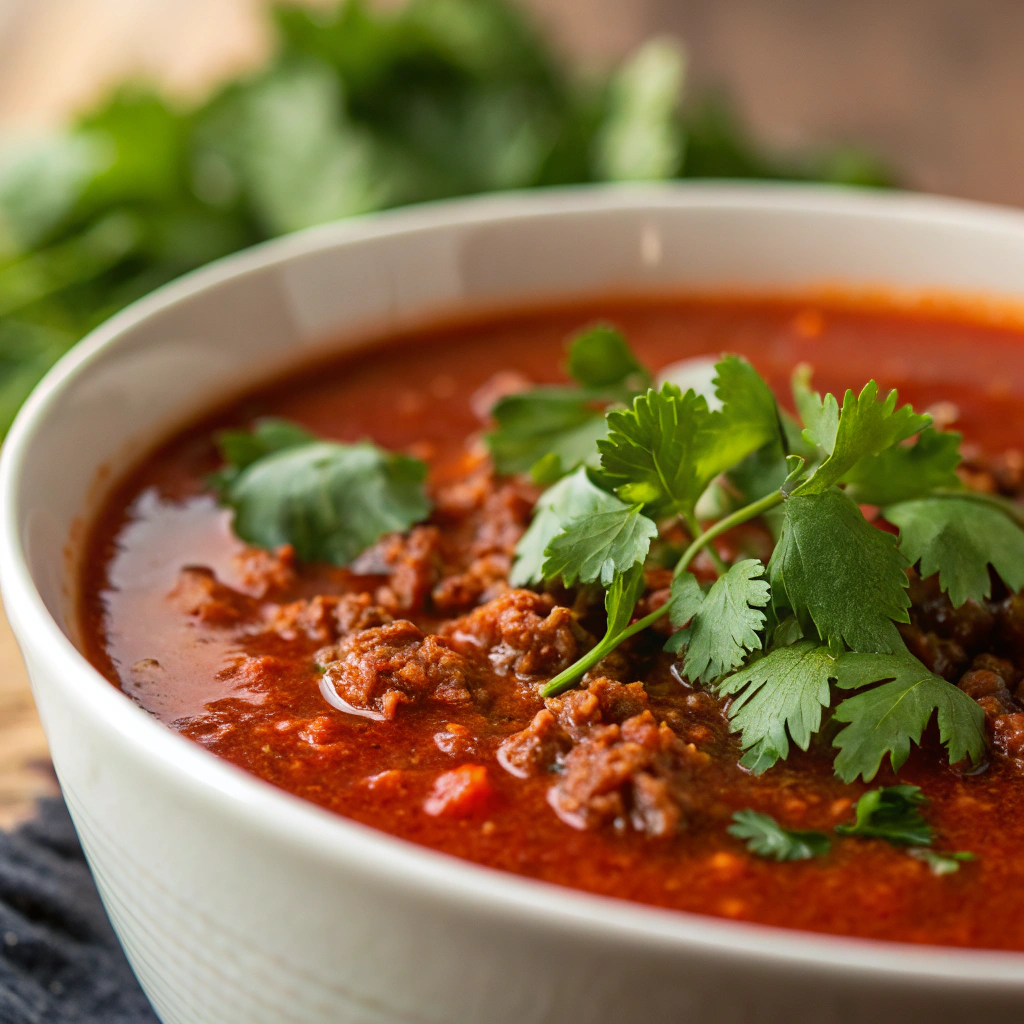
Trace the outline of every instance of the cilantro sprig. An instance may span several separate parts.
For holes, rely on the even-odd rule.
[[[991,570],[1014,592],[1024,585],[1024,530],[1018,510],[966,491],[957,476],[959,435],[941,433],[893,392],[882,394],[874,380],[842,397],[813,392],[808,367],[794,373],[793,400],[799,419],[779,409],[771,390],[748,361],[731,354],[716,361],[713,378],[678,368],[660,387],[649,386],[624,404],[624,380],[651,379],[603,333],[609,370],[585,378],[577,363],[575,401],[584,402],[585,384],[604,386],[605,414],[592,407],[591,448],[574,452],[580,467],[542,495],[533,524],[519,544],[512,580],[519,585],[601,583],[609,615],[604,636],[583,656],[541,688],[544,696],[560,694],[624,641],[669,615],[674,631],[666,645],[688,680],[730,697],[729,716],[744,752],[742,764],[759,774],[835,722],[836,772],[845,780],[872,779],[886,759],[897,772],[934,716],[951,762],[984,760],[983,713],[964,692],[930,671],[907,651],[896,625],[909,622],[908,570],[915,564],[923,575],[935,574],[955,605],[989,596]],[[634,613],[643,591],[643,568],[656,536],[689,534],[675,568],[669,600],[638,618]],[[714,541],[741,524],[761,519],[777,539],[768,566],[748,557],[726,565]],[[531,469],[565,468],[565,435],[536,432]],[[706,550],[719,578],[701,584],[692,571],[693,560]],[[866,519],[860,504],[876,504],[893,533]],[[596,339],[583,335],[574,342],[572,353],[598,350]],[[715,508],[710,522],[697,514]]]

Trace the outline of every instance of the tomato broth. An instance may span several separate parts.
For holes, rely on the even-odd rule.
[[[872,783],[845,784],[835,776],[829,731],[760,776],[743,768],[722,697],[684,680],[661,635],[638,640],[572,692],[545,702],[538,687],[594,642],[602,626],[573,592],[508,587],[509,565],[540,490],[530,478],[495,475],[482,441],[493,399],[521,385],[561,381],[566,337],[596,319],[615,323],[644,363],[655,369],[692,356],[732,352],[746,356],[785,402],[795,365],[813,364],[815,388],[841,393],[871,379],[963,433],[967,483],[1013,497],[1024,488],[1024,333],[1007,326],[873,302],[666,297],[601,301],[492,315],[408,332],[262,387],[167,441],[117,486],[94,524],[81,577],[81,622],[87,656],[108,679],[151,714],[216,755],[305,800],[413,843],[534,879],[666,908],[841,935],[959,946],[1024,949],[1024,752],[1024,715],[1013,691],[1024,663],[1024,609],[999,592],[969,623],[927,594],[915,595],[911,631],[936,672],[960,683],[988,652],[1008,664],[999,708],[987,707],[990,746],[983,767],[950,766],[933,723],[897,776],[886,766]],[[333,441],[371,441],[426,461],[433,511],[426,523],[384,538],[344,569],[249,547],[236,537],[208,482],[220,463],[213,435],[267,416],[283,417]],[[835,839],[827,856],[781,864],[756,856],[727,831],[733,813],[746,807],[771,815],[787,828],[829,831],[850,817],[865,790],[898,782],[920,786],[930,802],[926,813],[943,849],[971,851],[978,858],[943,876],[884,839]],[[345,676],[347,712],[323,694],[324,666],[340,659],[357,675]],[[649,573],[647,603],[668,582]]]

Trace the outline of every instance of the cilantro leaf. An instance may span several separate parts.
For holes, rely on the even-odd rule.
[[[834,396],[829,392],[822,400],[820,393],[811,390],[812,369],[809,364],[799,364],[794,371],[792,379],[792,390],[796,409],[804,426],[803,437],[809,444],[820,448],[827,454],[831,454],[834,449],[840,413],[838,404]]]
[[[977,858],[975,854],[966,851],[946,852],[937,851],[924,847],[919,847],[908,850],[910,856],[927,864],[933,875],[942,876],[959,871],[961,863],[975,861]]]
[[[599,179],[613,181],[647,181],[671,178],[681,170],[685,148],[686,134],[680,121],[679,110],[685,76],[686,58],[679,45],[665,38],[655,38],[643,44],[616,73],[609,84],[608,112],[594,141],[593,163]]]
[[[856,803],[854,823],[837,825],[834,830],[841,835],[883,839],[895,845],[926,846],[932,842],[934,832],[919,810],[929,802],[918,786],[909,785],[897,785],[890,787],[882,787],[865,793]]]
[[[777,648],[789,646],[804,638],[803,632],[795,616],[789,615],[773,629],[771,639],[773,647]]]
[[[368,442],[350,445],[315,440],[274,451],[252,461],[223,487],[220,501],[234,511],[234,531],[243,541],[270,549],[290,542],[301,559],[325,561],[344,566],[386,533],[405,530],[428,515],[431,507],[424,491],[426,465],[417,459],[384,451]]]
[[[484,437],[497,470],[501,474],[527,473],[540,460],[549,455],[558,459],[558,472],[569,472],[581,463],[597,464],[596,442],[608,433],[604,417],[587,397],[572,389],[557,387],[541,387],[524,392],[505,396],[496,403],[491,412],[497,426]]]
[[[622,504],[618,499],[597,487],[591,482],[585,468],[581,467],[544,491],[536,503],[532,522],[515,547],[516,556],[509,577],[509,582],[516,587],[542,583],[544,579],[545,550],[552,539],[565,529],[572,520],[586,513],[621,508]]]
[[[700,609],[705,599],[705,594],[695,576],[688,571],[677,569],[673,575],[669,603],[669,614],[672,625],[678,628],[686,625]],[[678,647],[666,645],[666,649],[675,651]]]
[[[288,61],[252,77],[245,88],[228,89],[203,115],[200,133],[206,165],[216,161],[246,195],[261,229],[268,234],[280,234],[350,215],[367,212],[394,203],[397,181],[386,147],[348,115],[342,84],[334,70],[319,60]],[[295,110],[303,110],[303,118],[294,118]]]
[[[635,398],[631,408],[608,413],[608,437],[598,443],[603,475],[624,501],[643,503],[653,519],[675,514],[692,517],[696,503],[713,479],[777,436],[778,420],[773,394],[751,365],[735,356],[726,356],[716,364],[716,393],[723,406],[719,411],[709,411],[706,397],[668,382]]]
[[[552,482],[582,464],[596,467],[598,463],[597,442],[606,436],[608,427],[601,406],[630,398],[649,384],[650,376],[637,360],[620,332],[604,323],[581,330],[570,343],[566,369],[581,387],[544,386],[502,397],[491,411],[497,428],[484,436],[498,472],[508,474],[532,471],[538,479]]]
[[[914,445],[895,445],[875,455],[863,458],[843,478],[846,492],[859,504],[890,505],[923,496],[937,488],[958,489],[963,487],[955,470],[960,461],[959,447],[962,435],[954,432],[939,432],[930,426],[921,431]]]
[[[961,863],[976,860],[974,853],[936,851],[929,848],[934,838],[933,830],[920,811],[929,802],[918,786],[897,785],[889,787],[882,787],[865,793],[856,803],[854,823],[836,825],[835,833],[845,836],[882,839],[896,846],[907,847],[910,856],[926,863],[936,876],[958,872]]]
[[[807,635],[817,634],[836,649],[844,644],[855,651],[894,651],[904,646],[892,621],[909,622],[906,561],[897,549],[895,538],[867,523],[854,501],[835,488],[819,493],[801,494],[802,484],[782,506],[784,511],[780,537],[769,562],[768,571],[776,611],[788,608],[796,615]]]
[[[806,494],[822,493],[839,481],[863,458],[877,454],[919,432],[931,423],[930,417],[916,414],[909,404],[896,409],[897,392],[893,389],[883,401],[877,401],[878,387],[874,381],[869,381],[857,397],[850,389],[846,392],[831,447],[826,443],[830,440],[831,420],[825,409],[813,417],[813,436],[829,455],[812,476],[799,487],[795,493]]]
[[[617,574],[605,593],[605,607],[607,615],[606,635],[616,635],[628,626],[636,604],[645,589],[645,578],[642,563],[638,562],[624,572]]]
[[[899,547],[910,563],[920,565],[920,575],[926,577],[938,572],[941,590],[947,591],[954,607],[961,607],[969,598],[980,602],[991,595],[991,581],[988,568],[990,564],[1011,590],[1018,591],[1024,584],[1024,530],[996,505],[966,497],[948,497],[942,496],[899,503],[885,509],[884,517],[900,529]]]
[[[109,164],[110,156],[103,145],[103,140],[93,134],[69,133],[18,139],[6,136],[0,159],[0,260],[21,254],[41,242],[64,220],[74,215],[84,187]]]
[[[683,671],[688,680],[706,683],[739,666],[750,650],[761,650],[762,642],[759,633],[765,622],[764,608],[769,602],[769,585],[763,577],[765,568],[757,559],[747,559],[736,563],[716,581],[692,617],[689,627],[674,634],[666,645],[667,650],[678,652],[685,643],[686,649]],[[691,574],[685,573],[678,582],[686,594],[676,594],[678,580],[673,580],[673,599],[678,615],[693,587],[682,578]]]
[[[228,430],[220,432],[215,439],[220,455],[226,466],[213,475],[212,483],[220,491],[246,467],[272,453],[299,445],[308,444],[319,439],[294,422],[279,418],[268,417],[256,421],[251,431],[239,430]]]
[[[650,374],[639,362],[620,331],[607,323],[598,323],[578,333],[570,344],[566,368],[570,376],[584,387],[603,392],[626,387],[630,394],[643,390],[650,385]]]
[[[598,442],[603,476],[624,501],[643,503],[652,518],[661,518],[693,507],[711,478],[704,479],[697,466],[697,454],[710,427],[706,400],[691,391],[683,393],[674,385],[665,382],[660,390],[650,389],[635,399],[631,408],[607,413],[608,437]]]
[[[607,588],[618,574],[623,573],[646,559],[651,540],[657,535],[657,528],[653,521],[642,514],[642,506],[617,502],[617,508],[603,507],[573,518],[564,527],[547,545],[542,571],[545,579],[561,578],[566,586],[600,581]]]
[[[836,662],[826,647],[812,640],[801,640],[789,646],[773,648],[768,654],[717,684],[718,694],[736,696],[729,708],[732,731],[741,733],[741,744],[744,754],[740,764],[759,775],[788,755],[790,741],[806,751],[812,735],[820,729],[822,710],[830,704],[829,680],[836,675]]]
[[[716,364],[715,390],[722,409],[711,414],[717,434],[713,448],[708,455],[717,476],[763,446],[780,437],[780,418],[775,397],[766,382],[747,360],[732,354],[726,354]]]
[[[729,834],[745,841],[748,851],[762,857],[774,859],[778,862],[804,860],[826,855],[832,846],[826,834],[816,831],[799,831],[786,829],[778,824],[773,817],[747,809],[734,812],[732,819],[733,823],[728,829]]]
[[[908,757],[911,743],[918,743],[933,712],[937,712],[940,739],[947,747],[951,764],[969,757],[973,763],[980,764],[985,752],[984,714],[980,706],[959,688],[931,672],[913,656],[904,650],[894,654],[848,654],[839,658],[836,675],[838,687],[849,690],[872,686],[869,690],[844,700],[835,710],[834,720],[848,724],[837,736],[833,744],[840,752],[835,761],[836,774],[848,783],[860,776],[869,782],[875,775],[887,753],[894,771],[898,771]]]

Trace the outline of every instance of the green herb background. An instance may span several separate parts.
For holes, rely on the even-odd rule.
[[[671,40],[652,39],[607,75],[583,75],[566,66],[516,7],[503,0],[412,0],[398,12],[378,13],[363,0],[351,0],[324,15],[286,6],[272,11],[280,42],[268,67],[222,88],[196,108],[180,109],[143,86],[124,87],[62,133],[24,143],[0,145],[0,434],[5,432],[22,401],[49,366],[84,334],[129,302],[191,269],[262,240],[336,218],[422,201],[499,190],[599,181],[713,177],[815,180],[872,186],[893,184],[889,171],[854,148],[801,157],[768,155],[750,141],[722,98],[685,96],[685,53]]]

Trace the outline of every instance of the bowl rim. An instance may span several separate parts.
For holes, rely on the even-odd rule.
[[[987,204],[907,193],[878,192],[832,186],[779,183],[702,182],[649,185],[580,186],[450,200],[360,216],[309,229],[255,246],[192,272],[130,305],[90,333],[52,368],[21,409],[0,453],[0,578],[7,615],[21,647],[44,653],[55,675],[76,681],[74,697],[151,767],[221,814],[304,854],[388,881],[397,889],[452,901],[495,920],[516,920],[556,932],[634,945],[660,954],[702,953],[777,969],[783,966],[825,974],[862,975],[880,983],[1024,990],[1021,953],[852,938],[723,919],[592,894],[486,867],[423,847],[333,813],[283,791],[193,743],[147,714],[94,668],[50,615],[34,582],[22,547],[17,514],[21,482],[32,471],[25,456],[35,434],[58,410],[62,394],[88,365],[149,317],[229,281],[312,254],[387,236],[414,234],[453,227],[580,214],[688,208],[882,216],[902,222],[938,222],[970,229],[1017,229],[1024,237],[1024,213]]]

